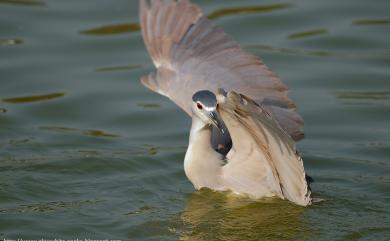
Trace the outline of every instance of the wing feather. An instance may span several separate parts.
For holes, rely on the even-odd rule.
[[[263,195],[264,189],[269,191],[275,195],[289,200],[303,206],[311,204],[310,190],[307,182],[302,158],[300,157],[295,148],[295,143],[287,133],[283,130],[266,110],[249,98],[232,91],[227,93],[220,91],[218,95],[219,111],[229,131],[233,143],[232,152],[227,154],[228,162],[224,167],[224,176],[225,180],[232,190],[237,190],[246,193]]]
[[[171,0],[140,0],[140,17],[142,33],[146,47],[157,69],[156,73],[143,78],[142,83],[152,90],[168,97],[191,115],[191,97],[197,91],[205,89],[216,92],[219,87],[228,90],[233,90],[244,94],[252,99],[269,111],[284,130],[288,132],[295,141],[303,139],[303,120],[295,110],[295,104],[287,95],[288,89],[272,71],[263,63],[261,59],[244,51],[237,43],[221,29],[214,26],[203,14],[200,8],[186,0],[175,1]],[[175,74],[158,74],[167,73],[168,69]]]

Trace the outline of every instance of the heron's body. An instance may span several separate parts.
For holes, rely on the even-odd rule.
[[[274,196],[289,200],[299,205],[305,206],[311,203],[310,192],[302,160],[295,149],[295,142],[303,138],[303,120],[296,112],[295,103],[287,97],[287,88],[272,71],[267,68],[260,59],[246,52],[219,28],[214,27],[202,13],[199,7],[186,0],[140,0],[140,8],[141,28],[146,46],[157,70],[142,79],[142,83],[152,90],[168,97],[192,117],[192,124],[188,147],[184,162],[185,173],[196,189],[204,187],[219,191],[229,191],[257,198]]]

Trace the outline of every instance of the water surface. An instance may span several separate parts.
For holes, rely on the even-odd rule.
[[[240,42],[245,49],[262,57],[290,88],[290,95],[296,102],[305,121],[306,137],[299,145],[307,171],[316,181],[312,187],[314,197],[326,200],[305,209],[280,200],[264,200],[260,202],[205,190],[196,193],[183,172],[183,160],[187,144],[190,118],[167,99],[149,91],[139,83],[139,78],[153,69],[139,33],[136,1],[122,0],[66,1],[54,0],[0,0],[0,239],[80,238],[140,240],[390,240],[390,67],[390,26],[389,22],[390,2],[385,0],[366,1],[362,0],[328,1],[290,0],[196,1],[213,21]]]

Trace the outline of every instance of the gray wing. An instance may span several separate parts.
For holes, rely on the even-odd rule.
[[[291,138],[274,120],[268,112],[249,98],[234,92],[225,93],[222,89],[218,95],[219,111],[230,133],[233,144],[231,151],[227,155],[227,163],[223,168],[223,177],[226,186],[237,192],[250,193],[256,196],[272,196],[272,194],[287,199],[300,205],[306,206],[311,203],[310,193],[310,189],[307,183],[302,159],[296,151],[295,147],[295,143]]]
[[[273,72],[257,57],[246,52],[220,28],[213,26],[197,5],[191,3],[187,0],[176,1],[170,0],[140,0],[140,17],[142,33],[146,47],[157,69],[148,75],[142,78],[142,83],[152,90],[168,97],[191,116],[191,96],[197,91],[206,89],[215,92],[220,88],[228,90],[233,90],[244,94],[263,106],[271,113],[281,126],[285,130],[297,141],[303,138],[303,119],[295,112],[295,105],[287,95],[287,88]]]

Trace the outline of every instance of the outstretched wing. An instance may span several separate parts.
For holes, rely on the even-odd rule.
[[[296,151],[294,142],[290,137],[277,123],[267,111],[248,97],[232,92],[227,93],[220,89],[217,96],[219,105],[219,111],[230,133],[233,144],[231,151],[227,154],[228,162],[224,167],[223,177],[227,185],[233,190],[239,192],[259,194],[259,196],[267,196],[266,190],[271,190],[271,194],[284,198],[303,206],[311,204],[310,190],[306,180],[304,167],[302,159]]]
[[[142,33],[146,47],[157,69],[148,75],[142,78],[142,83],[152,90],[168,97],[191,116],[191,97],[197,91],[206,89],[215,92],[220,88],[237,91],[244,94],[263,106],[271,113],[281,126],[285,130],[291,135],[294,140],[299,140],[303,138],[303,119],[295,112],[295,104],[287,97],[287,88],[273,72],[257,57],[246,52],[220,28],[214,26],[202,13],[201,9],[187,0],[140,0],[140,17]]]

